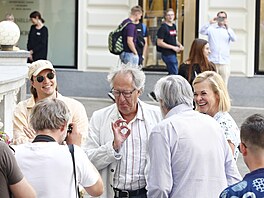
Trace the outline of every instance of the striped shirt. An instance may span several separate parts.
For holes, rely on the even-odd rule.
[[[122,157],[118,162],[117,168],[114,176],[113,187],[124,190],[135,190],[143,188],[146,186],[146,181],[144,172],[146,164],[147,144],[148,136],[144,119],[141,108],[138,108],[138,112],[134,119],[129,122],[128,126],[131,130],[131,132],[127,139],[123,144],[119,152]]]

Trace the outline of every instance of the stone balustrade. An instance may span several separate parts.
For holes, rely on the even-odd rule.
[[[5,125],[1,130],[5,131],[12,139],[13,126],[12,122],[13,112],[17,102],[26,98],[26,80],[28,68],[27,67],[27,57],[29,56],[29,52],[22,50],[17,51],[0,51],[0,121]]]

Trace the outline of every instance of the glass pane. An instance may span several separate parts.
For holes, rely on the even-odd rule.
[[[30,13],[36,10],[41,13],[42,17],[45,21],[44,25],[48,28],[49,35],[48,42],[48,59],[55,65],[70,67],[74,66],[75,50],[75,1],[69,0],[44,0],[46,1],[40,0],[29,1],[19,0],[14,1],[12,0],[0,0],[0,13],[4,16],[0,16],[0,19],[4,18],[6,13],[11,13],[14,15],[16,24],[20,27],[21,35],[18,44],[18,48],[26,50],[27,48],[28,33],[32,24],[29,18]]]
[[[261,3],[260,10],[261,8],[260,13],[260,36],[259,41],[260,41],[259,62],[259,70],[260,72],[264,72],[264,1],[260,1]]]
[[[144,10],[145,14],[143,21],[147,26],[148,28],[148,35],[149,33],[148,42],[148,53],[146,57],[145,58],[144,70],[155,70],[166,71],[166,67],[164,62],[162,61],[160,52],[157,52],[156,45],[156,38],[157,32],[163,21],[163,17],[164,11],[168,9],[169,8],[173,8],[173,9],[175,13],[175,22],[177,29],[177,38],[179,42],[183,44],[182,40],[183,40],[182,36],[183,28],[183,16],[182,12],[183,8],[183,0],[179,1],[175,0],[165,0],[163,1],[143,1],[143,5],[142,6]],[[182,62],[182,53],[177,53],[178,59],[178,63]]]

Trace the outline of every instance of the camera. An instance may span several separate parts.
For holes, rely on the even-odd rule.
[[[70,123],[68,126],[67,133],[71,133],[72,131],[72,125]]]
[[[219,22],[223,22],[225,19],[225,17],[217,17],[217,21]]]

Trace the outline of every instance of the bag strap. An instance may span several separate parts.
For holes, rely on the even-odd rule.
[[[68,145],[69,150],[71,154],[73,165],[74,178],[75,182],[75,188],[77,192],[77,197],[80,198],[79,186],[77,184],[76,172],[75,163],[74,152],[74,148],[73,144],[69,144],[71,145]]]
[[[121,22],[120,26],[122,26],[121,29],[122,32],[123,30],[128,24],[133,23],[129,21],[123,24]]]
[[[146,37],[146,25],[143,23],[141,23],[142,25],[143,37]]]

